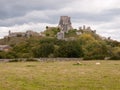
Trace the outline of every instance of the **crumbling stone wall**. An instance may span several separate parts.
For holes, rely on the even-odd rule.
[[[70,17],[66,16],[61,16],[60,19],[58,27],[59,27],[61,31],[66,32],[68,32],[71,28],[72,30],[72,27]]]

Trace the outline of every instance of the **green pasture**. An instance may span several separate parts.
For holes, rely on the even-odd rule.
[[[80,61],[80,64],[77,63],[77,61],[58,61],[52,62],[54,61],[44,62],[0,62],[0,90],[120,90],[120,61],[99,60],[96,60],[92,61]],[[101,63],[98,65],[96,65],[97,62]]]

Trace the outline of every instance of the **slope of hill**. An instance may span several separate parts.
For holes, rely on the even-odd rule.
[[[112,59],[120,59],[120,42],[109,39],[104,39],[94,31],[90,30],[80,30],[72,29],[74,30],[69,30],[68,33],[65,33],[64,39],[59,40],[58,38],[57,40],[57,36],[56,34],[60,31],[58,27],[46,27],[46,29],[43,33],[42,31],[42,36],[34,36],[27,38],[29,37],[13,37],[5,38],[0,40],[0,44],[4,44],[12,46],[11,47],[11,49],[7,52],[1,51],[0,54],[0,58],[31,58],[50,57],[67,57],[69,58],[74,57],[88,59],[103,59],[107,58]]]

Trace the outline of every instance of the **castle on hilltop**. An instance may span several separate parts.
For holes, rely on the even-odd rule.
[[[58,27],[60,30],[61,31],[57,33],[57,39],[62,39],[60,40],[65,39],[65,33],[68,33],[70,31],[68,30],[73,30],[72,24],[70,18],[71,17],[65,16],[61,16],[60,19],[58,26]],[[84,24],[83,27],[79,27],[79,30],[76,31],[76,35],[79,35],[83,33],[84,32],[90,32],[95,33],[96,31],[97,30],[92,30],[91,27],[86,27]]]
[[[51,34],[56,34],[52,36],[55,36],[56,37],[57,35],[57,39],[62,40],[68,39],[69,38],[73,38],[77,36],[75,35],[81,35],[82,33],[89,32],[95,33],[96,31],[91,29],[91,27],[87,27],[84,25],[77,30],[78,29],[73,29],[72,25],[71,20],[72,19],[68,16],[61,16],[59,22],[58,27],[57,25],[57,29],[56,32],[54,28],[53,33],[52,33],[48,32],[53,29],[49,29],[48,25],[46,28],[46,33],[44,32],[37,33],[37,32],[30,30],[29,30],[25,32],[12,32],[9,30],[8,36],[3,37],[5,38],[16,37],[27,37],[28,38],[32,36],[38,36],[43,37],[47,36],[51,36],[53,35]],[[74,33],[74,37],[72,34],[71,36],[69,35],[70,31],[72,31],[72,29]],[[67,35],[69,36],[66,36]]]
[[[61,31],[57,33],[57,39],[64,39],[64,35],[66,32],[67,34],[69,30],[73,29],[71,23],[70,17],[66,16],[61,16],[60,19],[58,27],[60,30]]]
[[[59,27],[61,31],[66,32],[67,32],[72,29],[73,29],[71,23],[70,17],[66,16],[61,16],[60,19],[58,27]]]

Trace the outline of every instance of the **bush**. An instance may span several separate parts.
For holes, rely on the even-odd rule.
[[[27,62],[37,62],[38,60],[30,58],[26,59]]]
[[[34,54],[33,52],[34,56],[34,57],[38,58],[43,57],[47,57],[54,52],[54,45],[50,43],[44,43],[42,44],[37,48],[33,50]]]
[[[13,59],[9,60],[9,62],[18,62],[20,60],[16,59]]]
[[[59,46],[59,48],[55,50],[54,55],[57,57],[61,57],[74,58],[82,57],[83,54],[81,46],[75,41],[70,41],[63,44],[64,45]]]

